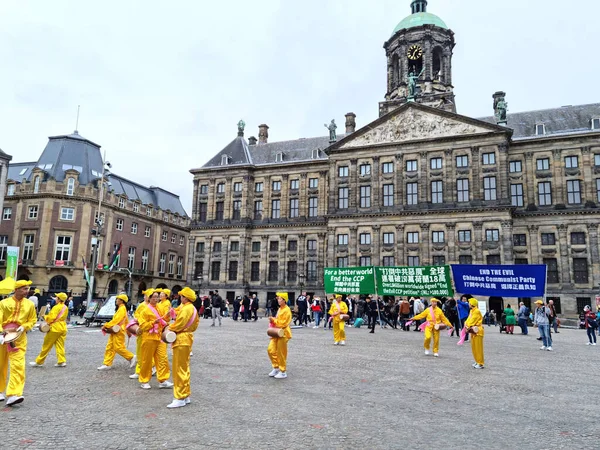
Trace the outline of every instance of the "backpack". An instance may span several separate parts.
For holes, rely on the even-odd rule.
[[[592,313],[587,316],[587,322],[590,327],[594,329],[597,329],[598,327],[597,317],[595,313]]]
[[[525,307],[524,315],[527,319],[528,318],[530,313],[530,309],[527,307]]]

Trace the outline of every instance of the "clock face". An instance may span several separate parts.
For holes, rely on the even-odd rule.
[[[423,53],[423,50],[421,46],[415,44],[410,47],[407,53],[408,58],[412,60],[417,60],[422,57]]]

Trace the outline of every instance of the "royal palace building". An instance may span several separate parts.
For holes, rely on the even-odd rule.
[[[509,114],[504,91],[493,94],[493,116],[475,119],[457,113],[452,81],[453,33],[440,18],[427,12],[427,1],[414,1],[411,15],[400,22],[384,46],[387,57],[387,88],[378,119],[357,130],[355,114],[346,114],[345,134],[337,135],[332,123],[330,136],[269,143],[268,126],[260,124],[258,138],[245,139],[243,121],[238,126],[238,136],[202,167],[190,170],[194,177],[193,208],[188,277],[204,289],[218,289],[229,297],[255,291],[263,301],[283,289],[295,297],[302,290],[322,294],[324,267],[468,264],[547,264],[547,298],[553,298],[561,315],[573,315],[594,301],[600,281],[600,243],[597,236],[600,216],[600,103]],[[497,310],[516,299],[490,298],[489,307]]]
[[[43,296],[66,290],[76,298],[87,296],[87,285],[84,275],[84,260],[89,269],[94,266],[96,279],[94,297],[103,297],[122,291],[132,294],[135,300],[145,288],[161,284],[176,291],[185,285],[190,220],[177,196],[159,187],[146,187],[107,171],[99,145],[81,136],[76,130],[73,134],[50,137],[48,143],[37,161],[9,164],[5,196],[0,225],[0,265],[6,265],[7,246],[19,247],[19,278],[32,280]],[[118,263],[109,272],[108,267],[119,247],[121,251]],[[98,239],[97,259],[93,259],[92,237]],[[102,225],[98,236],[97,221],[99,217]]]

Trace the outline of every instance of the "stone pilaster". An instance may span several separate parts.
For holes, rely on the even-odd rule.
[[[348,249],[350,250],[348,254],[349,258],[349,267],[357,267],[357,257],[359,244],[357,234],[358,227],[353,226],[349,228],[350,232]]]
[[[395,254],[396,258],[396,265],[400,266],[404,266],[407,262],[406,260],[404,244],[405,240],[405,228],[403,224],[399,224],[395,226],[396,230],[396,250]]]
[[[421,258],[420,265],[423,266],[430,265],[431,261],[430,260],[431,249],[430,247],[431,243],[430,230],[430,224],[420,223],[421,233]]]
[[[506,220],[501,222],[502,230],[501,229],[502,243],[502,264],[514,264],[513,243],[513,224],[512,220]]]
[[[473,256],[473,262],[476,264],[483,264],[484,262],[482,247],[482,233],[483,223],[478,221],[473,223],[473,228],[474,232],[473,241],[475,245],[475,253]]]

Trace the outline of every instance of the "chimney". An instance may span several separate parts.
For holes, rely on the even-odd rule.
[[[259,134],[258,136],[259,144],[264,144],[268,143],[268,136],[269,138],[268,132],[269,126],[265,124],[261,124],[263,125],[259,125]]]
[[[257,138],[253,136],[251,136],[250,138],[249,136],[248,142],[249,140],[249,145],[251,146],[255,146],[257,143]]]
[[[350,134],[355,132],[356,128],[356,114],[355,114],[351,112],[345,115],[346,119],[345,125],[346,127],[346,134]]]

